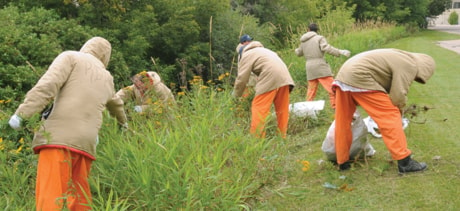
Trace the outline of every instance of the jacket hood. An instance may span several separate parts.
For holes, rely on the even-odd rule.
[[[246,46],[243,51],[244,52],[245,52],[251,49],[259,47],[264,47],[263,44],[258,41],[253,41],[248,44]]]
[[[91,54],[97,58],[103,63],[105,67],[107,67],[110,59],[111,53],[111,45],[109,41],[101,37],[94,37],[90,39],[81,47],[80,52],[87,53]]]
[[[414,58],[417,66],[417,71],[418,69],[416,76],[414,80],[420,83],[425,84],[428,79],[434,74],[435,68],[435,63],[434,59],[430,56],[425,54],[417,53],[413,53]]]
[[[236,48],[236,52],[239,53],[240,49],[243,45],[239,43]]]
[[[307,41],[313,37],[317,35],[317,33],[312,31],[310,31],[301,36],[300,41],[303,42]]]
[[[148,73],[147,71],[148,76],[153,80],[153,84],[156,85],[160,83],[161,82],[161,78],[160,77],[157,73],[153,71],[149,71]]]

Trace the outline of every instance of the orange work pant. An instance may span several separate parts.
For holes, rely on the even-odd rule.
[[[65,149],[51,148],[40,149],[38,161],[36,184],[36,211],[50,211],[66,209],[74,211],[75,210],[90,210],[89,204],[91,201],[91,194],[89,184],[87,179],[90,172],[92,160],[85,156]]]
[[[328,92],[329,96],[330,103],[332,108],[335,108],[335,94],[332,90],[332,85],[334,81],[333,77],[331,76],[327,76],[329,77],[316,78],[318,79],[310,80],[308,81],[307,96],[307,101],[312,101],[315,99],[317,92],[318,87],[318,83],[320,83],[327,92]]]
[[[278,127],[278,131],[283,138],[286,138],[287,130],[288,126],[289,112],[289,98],[290,94],[289,85],[287,85],[277,89],[255,96],[252,102],[252,109],[251,107],[252,119],[251,124],[250,133],[260,138],[265,138],[265,124],[271,108],[271,105],[274,104],[277,118]]]
[[[382,92],[353,92],[343,91],[338,87],[335,89],[336,93],[335,129],[335,145],[337,156],[337,164],[343,164],[349,160],[349,152],[352,142],[352,134],[351,125],[354,113],[357,105],[360,105],[377,124],[379,128],[383,140],[393,159],[396,160],[400,160],[410,155],[411,151],[407,147],[406,137],[402,125],[402,118],[399,108],[393,105],[388,95]]]

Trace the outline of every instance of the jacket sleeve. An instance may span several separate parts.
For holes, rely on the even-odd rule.
[[[126,113],[125,115],[123,104],[124,106],[122,99],[116,95],[114,95],[113,98],[108,101],[106,106],[111,116],[115,117],[117,119],[118,123],[123,124],[127,122],[127,120]]]
[[[250,76],[252,72],[252,63],[250,60],[253,59],[247,56],[243,58],[242,59],[238,65],[238,73],[234,86],[234,96],[237,97],[241,97],[249,81]]]
[[[301,46],[298,46],[300,47],[295,49],[295,54],[300,57],[301,56],[303,56],[303,48],[302,50]]]
[[[402,62],[391,64],[392,73],[391,86],[389,92],[388,92],[392,102],[394,105],[401,109],[405,107],[407,100],[407,96],[410,86],[414,79],[417,72],[417,67],[410,63],[407,62],[401,63]]]
[[[44,74],[33,88],[27,92],[24,102],[19,106],[15,113],[16,114],[24,118],[29,118],[35,114],[43,110],[49,103],[57,94],[63,85],[67,80],[69,76],[73,70],[73,65],[74,61],[71,53],[64,52],[57,56]]]
[[[334,56],[340,56],[340,50],[330,45],[325,38],[321,36],[321,38],[319,40],[319,44],[321,51],[325,52]]]

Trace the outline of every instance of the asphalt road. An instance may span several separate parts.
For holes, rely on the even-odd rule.
[[[460,34],[460,25],[438,25],[434,26],[429,26],[428,29],[435,30],[437,30],[451,33]]]

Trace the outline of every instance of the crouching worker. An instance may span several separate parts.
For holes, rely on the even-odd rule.
[[[32,144],[34,152],[38,154],[38,161],[36,181],[36,210],[91,210],[91,193],[88,179],[92,163],[95,159],[98,139],[98,133],[103,120],[103,111],[106,107],[112,116],[115,116],[121,125],[127,126],[122,100],[115,97],[115,90],[112,75],[106,70],[111,54],[111,45],[105,38],[95,37],[86,42],[79,51],[66,51],[58,55],[34,87],[26,94],[24,102],[18,107],[15,113],[10,119],[9,123],[11,127],[17,130],[21,129],[22,120],[29,118],[43,110],[48,103],[54,99],[54,106],[35,134]]]
[[[334,83],[334,89],[336,93],[335,132],[335,143],[337,155],[337,161],[340,170],[345,170],[350,168],[349,157],[349,152],[352,141],[351,123],[357,105],[361,106],[377,124],[379,128],[384,142],[391,155],[393,160],[397,160],[399,173],[422,171],[428,167],[425,163],[416,161],[411,159],[411,151],[407,147],[407,143],[402,124],[402,110],[406,104],[408,91],[412,82],[415,81],[424,84],[434,74],[435,66],[435,62],[432,57],[425,54],[414,53],[396,49],[377,49],[358,54],[346,61],[339,70]]]
[[[147,72],[146,71],[142,71],[131,78],[133,85],[128,86],[121,89],[115,94],[122,99],[125,103],[125,105],[128,101],[132,101],[135,103],[134,110],[139,113],[144,112],[150,109],[153,105],[158,99],[160,102],[162,107],[168,108],[170,106],[175,105],[175,99],[170,89],[166,85],[162,83],[160,76],[155,72],[151,71]]]
[[[251,111],[251,122],[250,133],[260,138],[265,138],[264,126],[272,105],[275,107],[279,132],[281,137],[286,138],[288,126],[289,112],[289,101],[290,93],[294,85],[293,79],[291,77],[288,68],[279,56],[274,52],[266,48],[259,41],[251,41],[243,50],[238,65],[238,75],[235,81],[233,95],[235,97],[241,97],[250,79],[252,72],[256,75],[258,79],[255,88],[255,96],[252,102]]]

